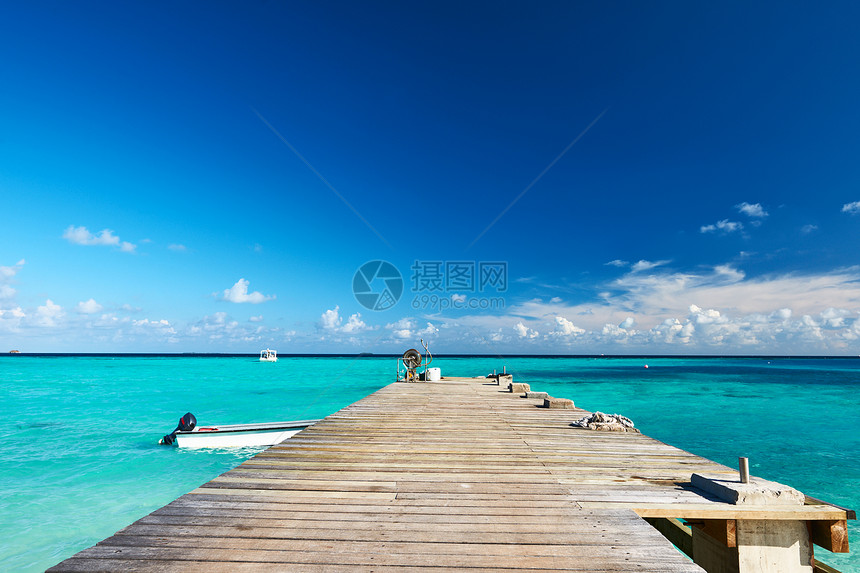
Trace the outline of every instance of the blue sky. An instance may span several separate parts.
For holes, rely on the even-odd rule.
[[[268,346],[283,352],[399,352],[426,338],[437,352],[481,353],[860,354],[860,107],[860,44],[855,29],[860,7],[849,2],[813,3],[565,2],[447,2],[49,3],[6,4],[0,14],[0,214],[0,349],[36,352],[254,352]],[[365,262],[387,260],[403,274],[403,291],[396,305],[381,311],[365,307],[353,295],[354,274]],[[504,263],[506,282],[477,287],[480,264]],[[452,279],[473,263],[476,287]],[[423,272],[447,267],[440,286]],[[368,286],[376,293],[391,285],[378,278]]]

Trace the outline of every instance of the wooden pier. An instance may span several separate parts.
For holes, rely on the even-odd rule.
[[[523,397],[488,379],[447,378],[438,383],[394,383],[314,425],[54,567],[48,571],[287,571],[291,572],[488,571],[688,572],[707,571],[827,571],[813,568],[812,542],[836,551],[847,551],[846,521],[853,512],[816,501],[788,502],[785,492],[726,502],[726,491],[736,491],[737,471],[636,433],[602,432],[571,427],[570,423],[588,414],[584,410],[545,408],[543,399]],[[696,558],[694,564],[666,539]]]

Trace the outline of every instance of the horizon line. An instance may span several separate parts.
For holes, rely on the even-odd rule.
[[[444,353],[433,353],[434,358],[493,358],[497,359],[514,358],[587,358],[674,359],[687,358],[691,359],[714,358],[786,359],[859,359],[860,355],[802,355],[780,354],[511,354],[502,356],[498,354]],[[161,352],[27,352],[19,351],[2,353],[0,356],[61,357],[229,357],[257,357],[260,353],[214,352],[183,352],[179,353]],[[384,353],[358,352],[355,353],[279,353],[279,357],[337,357],[400,358],[402,353]]]

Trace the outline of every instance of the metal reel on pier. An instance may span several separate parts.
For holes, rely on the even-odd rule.
[[[403,353],[402,360],[406,370],[405,378],[407,382],[413,382],[418,380],[416,369],[420,367],[422,360],[421,354],[415,349],[410,349]]]
[[[408,368],[414,369],[420,367],[422,358],[420,353],[415,349],[410,349],[405,352],[404,353],[402,358],[404,365]]]

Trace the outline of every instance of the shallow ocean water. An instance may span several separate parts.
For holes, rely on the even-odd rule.
[[[157,445],[158,438],[172,430],[181,415],[191,410],[201,424],[322,418],[388,384],[394,379],[395,358],[281,357],[277,364],[261,363],[254,357],[168,357],[0,356],[0,539],[0,571],[42,571],[246,460],[260,450],[182,450]],[[752,474],[788,484],[820,499],[857,509],[860,498],[860,359],[666,358],[468,358],[438,357],[432,365],[441,367],[443,375],[482,375],[503,367],[536,390],[571,399],[586,410],[625,414],[650,436],[735,468],[738,456],[749,456]],[[845,557],[818,550],[816,557],[844,571],[860,571],[860,529],[849,521],[850,539],[859,550]]]

